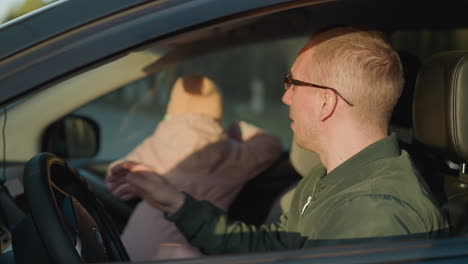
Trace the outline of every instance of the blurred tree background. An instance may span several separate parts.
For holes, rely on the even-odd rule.
[[[0,7],[0,23],[4,23],[8,21],[26,14],[49,4],[58,1],[56,0],[1,0]]]

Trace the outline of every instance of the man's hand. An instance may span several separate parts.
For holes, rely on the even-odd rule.
[[[167,213],[173,213],[182,207],[185,200],[185,195],[176,188],[164,178],[153,172],[151,168],[143,164],[127,161],[117,165],[110,170],[112,174],[116,175],[114,178],[116,183],[120,183],[121,187],[114,190],[114,194],[118,197],[124,197],[130,195],[137,195],[153,206]]]
[[[138,170],[143,171],[151,171],[151,169],[145,165],[134,162],[128,161],[123,161],[112,167],[109,171],[109,173],[105,179],[106,185],[110,192],[116,196],[121,199],[127,200],[135,197],[135,195],[131,192],[130,187],[126,181],[126,176],[132,172],[128,169],[132,167],[134,171]]]

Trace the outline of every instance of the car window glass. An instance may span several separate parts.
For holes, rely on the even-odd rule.
[[[153,132],[157,124],[163,117],[170,93],[171,88],[177,78],[187,74],[197,74],[206,75],[217,83],[223,95],[224,105],[224,115],[223,122],[226,127],[236,120],[243,120],[254,124],[268,131],[279,135],[286,147],[290,143],[292,134],[289,127],[288,111],[286,106],[282,104],[281,99],[284,90],[282,82],[284,74],[289,72],[290,67],[299,50],[308,38],[294,38],[279,41],[242,46],[225,50],[214,52],[178,63],[125,86],[77,110],[75,114],[84,115],[98,122],[101,133],[101,146],[97,158],[110,160],[122,157]]]

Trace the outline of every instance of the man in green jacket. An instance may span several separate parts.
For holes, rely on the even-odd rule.
[[[167,218],[173,221],[192,244],[209,254],[264,251],[286,249],[296,249],[324,245],[407,238],[431,238],[447,232],[448,226],[446,219],[436,206],[427,187],[414,168],[408,154],[400,149],[394,135],[388,135],[388,125],[393,108],[399,98],[403,85],[403,72],[398,55],[379,32],[347,27],[341,27],[322,32],[314,36],[300,52],[291,70],[284,80],[286,90],[282,101],[290,107],[291,127],[298,145],[317,153],[322,163],[299,183],[288,212],[283,215],[278,223],[258,228],[241,222],[231,220],[225,213],[206,202],[197,200],[177,190],[162,178],[154,174],[143,165],[131,163],[122,164],[118,171],[131,187],[118,191],[117,196],[130,192],[136,193],[155,207],[167,212]]]

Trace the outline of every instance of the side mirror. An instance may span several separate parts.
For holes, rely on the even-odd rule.
[[[41,151],[53,153],[65,159],[89,158],[97,154],[99,147],[99,127],[95,121],[87,117],[76,115],[69,115],[55,122],[46,128],[44,135],[43,133]]]

